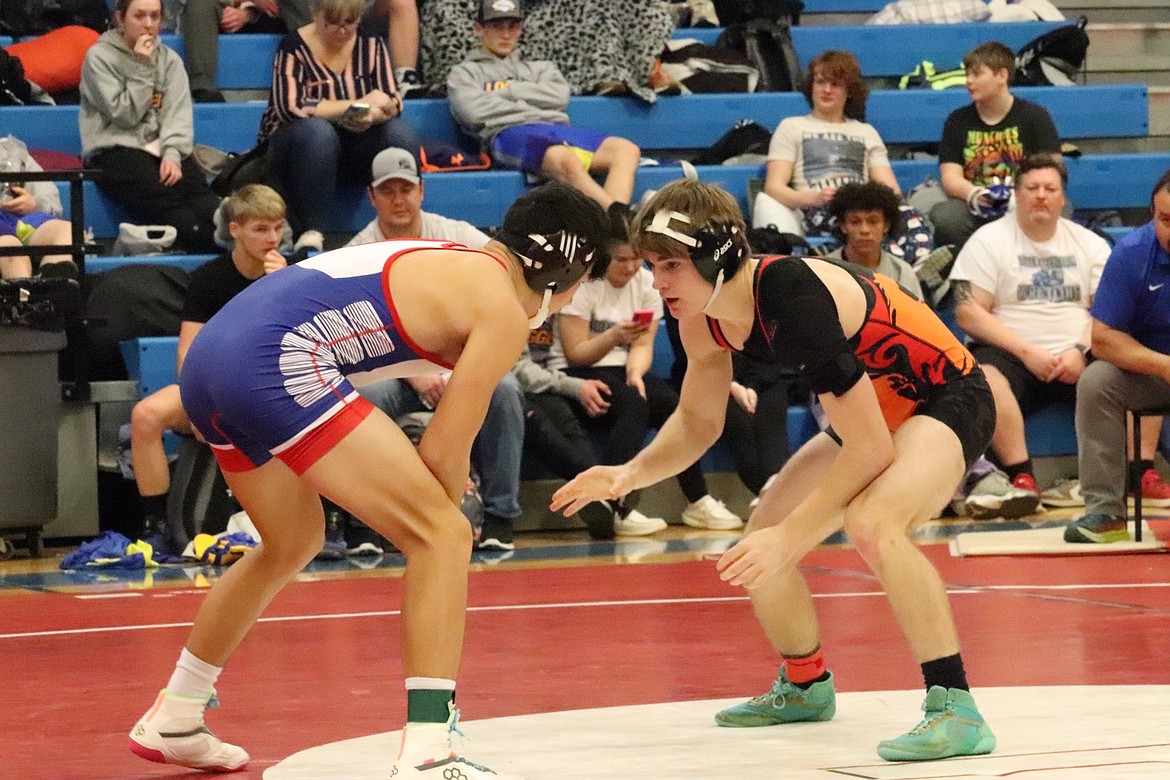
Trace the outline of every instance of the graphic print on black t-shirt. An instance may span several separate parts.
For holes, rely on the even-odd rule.
[[[846,183],[862,181],[864,176],[866,151],[864,143],[858,138],[837,133],[819,133],[805,135],[802,140],[803,175],[812,189],[822,189],[830,187],[838,187]]]
[[[1018,127],[1013,126],[989,131],[983,130],[969,130],[963,152],[964,158],[964,178],[979,186],[985,186],[992,183],[992,177],[998,177],[1001,181],[1013,174],[1017,164],[1024,156],[1024,150]]]

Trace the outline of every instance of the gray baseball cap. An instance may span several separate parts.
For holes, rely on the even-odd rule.
[[[402,179],[417,184],[420,180],[416,163],[412,154],[407,150],[396,147],[389,147],[378,153],[372,163],[372,181],[370,186],[375,188],[385,181],[393,178]]]

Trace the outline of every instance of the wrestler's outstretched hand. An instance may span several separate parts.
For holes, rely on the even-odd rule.
[[[770,526],[749,533],[722,555],[716,565],[722,580],[731,584],[751,589],[758,587],[781,568],[788,555],[776,538],[777,526]]]
[[[632,471],[627,464],[615,466],[596,466],[582,472],[564,485],[553,494],[550,506],[551,511],[563,511],[563,515],[570,516],[592,501],[618,499],[630,492],[634,484]]]

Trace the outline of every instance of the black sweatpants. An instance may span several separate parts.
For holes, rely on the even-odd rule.
[[[645,375],[643,379],[647,395],[645,399],[625,382],[626,371],[624,366],[573,367],[566,372],[585,379],[598,379],[606,383],[612,394],[608,397],[611,406],[604,415],[591,418],[579,404],[574,410],[584,428],[603,430],[606,436],[606,449],[602,456],[603,463],[613,465],[631,460],[641,449],[649,428],[659,428],[674,411],[679,401],[678,394],[667,381],[651,374]],[[677,475],[677,480],[689,503],[697,501],[709,492],[698,461]]]
[[[98,152],[92,165],[99,170],[94,180],[101,192],[129,212],[137,224],[166,224],[176,228],[178,248],[193,253],[220,252],[214,241],[213,215],[221,200],[208,186],[204,174],[190,155],[181,162],[182,178],[174,185],[166,186],[159,182],[159,158],[143,150],[124,147],[114,147]]]

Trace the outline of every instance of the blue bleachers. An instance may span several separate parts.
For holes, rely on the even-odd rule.
[[[663,98],[651,105],[633,98],[572,97],[568,112],[574,125],[597,128],[628,138],[648,150],[706,148],[726,132],[737,119],[749,118],[773,129],[783,117],[808,113],[805,97],[797,93],[758,93],[750,94],[704,94]],[[1145,137],[1149,128],[1148,88],[1142,84],[1111,84],[1074,87],[1036,87],[1015,89],[1017,95],[1045,106],[1052,116],[1063,139]],[[889,144],[937,142],[948,112],[970,102],[965,90],[923,91],[874,90],[868,99],[868,119]],[[4,128],[35,147],[80,154],[77,106],[16,106],[4,108]],[[194,105],[195,141],[230,151],[243,151],[253,146],[266,103],[257,101]],[[424,137],[458,144],[461,140],[446,100],[407,100],[403,114]]]
[[[181,268],[189,273],[217,255],[210,254],[168,254],[160,255],[137,256],[129,259],[121,256],[93,256],[85,258],[85,272],[90,275],[102,273],[129,262],[166,265]]]
[[[129,378],[137,383],[140,398],[177,381],[177,337],[143,337],[124,341],[120,345]],[[1072,423],[1073,411],[1071,405],[1053,405],[1029,416],[1026,421],[1026,433],[1029,452],[1035,457],[1076,454],[1076,438]],[[794,451],[816,434],[819,429],[809,409],[803,405],[790,406],[787,412],[787,430],[790,449]],[[659,328],[655,345],[655,373],[663,376],[672,358],[671,348],[664,328]],[[733,465],[728,454],[718,445],[703,457],[703,466],[708,472],[733,470]]]
[[[958,66],[964,54],[976,45],[991,40],[999,40],[1015,50],[1047,31],[1070,22],[1037,22],[975,23],[877,26],[857,25],[828,26],[802,25],[792,28],[793,42],[799,60],[803,65],[822,52],[831,49],[842,49],[853,53],[858,59],[864,76],[872,78],[899,76],[911,70],[924,58],[946,68]],[[267,89],[271,82],[271,64],[281,36],[272,34],[220,35],[217,86],[222,89]],[[712,45],[723,30],[719,28],[682,28],[674,32],[674,38],[693,38]],[[182,39],[172,34],[163,34],[164,43],[182,54],[184,50]],[[868,0],[833,0],[845,4],[873,4]]]
[[[600,97],[573,97],[568,112],[573,125],[599,129],[632,140],[646,150],[705,148],[711,145],[739,119],[747,117],[773,130],[782,118],[807,114],[810,108],[802,93],[756,93],[748,94],[702,94],[663,98],[651,105],[637,100]],[[1062,139],[1145,137],[1149,132],[1149,88],[1143,84],[1116,84],[1075,87],[1032,87],[1013,90],[1019,97],[1044,105],[1053,118]],[[971,103],[966,90],[875,90],[868,96],[867,117],[887,144],[937,143],[949,112]]]
[[[1147,206],[1150,188],[1159,176],[1170,168],[1170,152],[1086,155],[1079,159],[1066,160],[1070,172],[1069,199],[1080,209],[1143,208]],[[426,208],[431,211],[469,221],[481,227],[498,227],[508,206],[528,189],[523,176],[515,171],[492,170],[427,175]],[[357,187],[339,190],[327,229],[332,232],[356,232],[373,218],[373,211],[363,190]],[[761,165],[698,166],[701,180],[718,184],[736,196],[746,214],[751,214],[747,199],[748,181],[765,173]],[[85,225],[93,228],[98,239],[116,235],[117,223],[128,219],[116,206],[100,196],[93,184],[86,182]],[[907,192],[929,176],[938,176],[935,160],[895,160],[892,165],[901,187]],[[667,165],[640,168],[636,177],[635,200],[647,189],[657,189],[682,175],[678,165]]]
[[[177,359],[178,337],[140,337],[122,341],[119,345],[129,378],[137,383],[138,397],[141,398],[177,381]]]
[[[891,0],[804,0],[804,14],[831,13],[875,13],[886,5]]]
[[[1059,26],[1068,25],[1070,21],[1050,22],[1029,22],[887,25],[799,26],[792,28],[793,45],[802,68],[823,51],[838,49],[852,53],[858,60],[863,76],[870,78],[887,78],[902,75],[913,70],[922,60],[930,60],[943,69],[959,67],[965,53],[980,43],[997,40],[1016,51],[1034,38]],[[684,28],[676,31],[674,38],[695,38],[704,43],[713,44],[721,32],[720,28]]]

